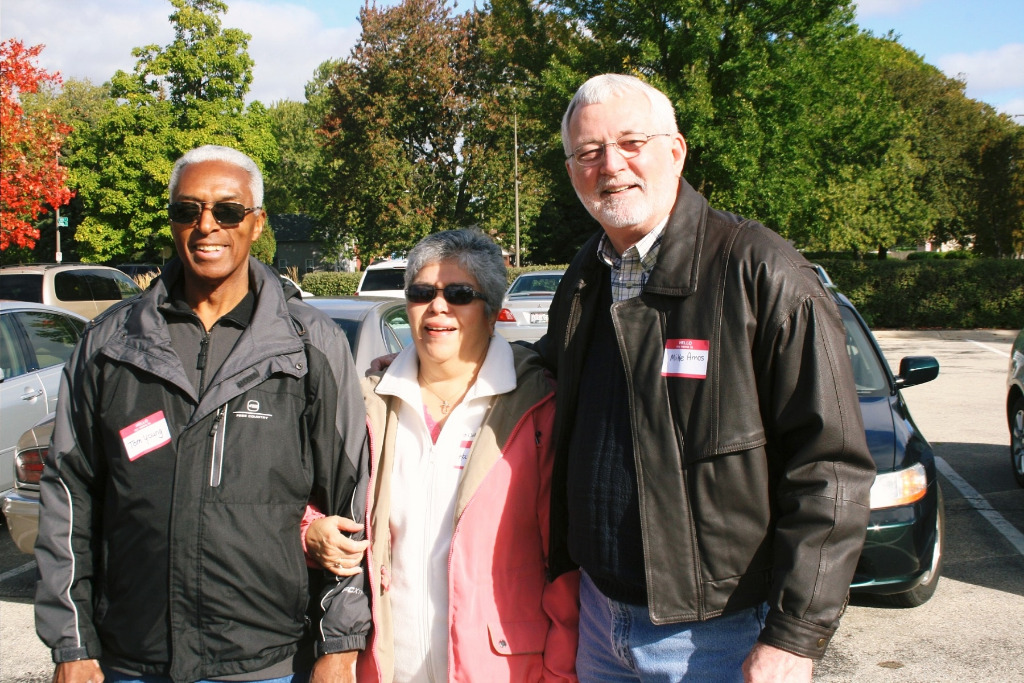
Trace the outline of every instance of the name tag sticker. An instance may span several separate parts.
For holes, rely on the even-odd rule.
[[[666,343],[661,372],[663,376],[702,379],[706,379],[709,354],[709,341],[694,339],[669,339]]]
[[[128,459],[134,461],[142,456],[171,442],[171,434],[163,411],[159,411],[120,430],[120,435],[122,439]]]

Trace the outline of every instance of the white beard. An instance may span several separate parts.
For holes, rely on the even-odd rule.
[[[577,190],[577,196],[591,215],[604,227],[618,229],[629,228],[643,223],[649,220],[653,214],[654,208],[648,198],[648,184],[637,178],[631,178],[630,182],[637,185],[642,193],[639,197],[635,196],[620,199],[616,194],[606,195],[600,194],[607,186],[621,184],[621,179],[615,183],[608,181],[599,184],[595,193],[585,196]]]

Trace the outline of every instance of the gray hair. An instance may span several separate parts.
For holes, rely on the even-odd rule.
[[[182,173],[187,166],[198,163],[210,161],[220,161],[234,165],[247,172],[250,178],[249,187],[254,207],[262,207],[264,191],[262,174],[257,164],[247,155],[233,148],[216,145],[205,145],[188,151],[176,161],[172,170],[168,187],[169,197],[173,199]]]
[[[645,96],[650,105],[650,110],[656,124],[664,130],[653,131],[637,131],[648,133],[679,132],[673,104],[664,93],[636,77],[622,74],[603,74],[590,78],[575,93],[564,114],[561,125],[561,134],[564,150],[567,157],[572,153],[569,128],[572,117],[580,106],[603,103],[615,96]]]
[[[422,269],[428,265],[452,260],[477,280],[479,291],[483,294],[487,316],[494,315],[500,310],[507,286],[506,268],[501,249],[493,240],[477,229],[457,229],[430,234],[422,239],[408,254],[405,276],[405,287],[411,285]]]

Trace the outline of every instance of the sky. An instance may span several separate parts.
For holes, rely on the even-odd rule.
[[[904,45],[947,74],[965,81],[967,96],[987,103],[1024,125],[1024,0],[858,0],[856,22],[879,37],[893,31]],[[168,45],[174,37],[167,17],[173,9],[168,0],[0,0],[0,39],[20,38],[27,45],[46,44],[37,64],[50,71],[59,71],[64,78],[86,78],[98,85],[110,79],[117,69],[132,71],[136,61],[130,50],[148,44]],[[359,36],[358,12],[365,0],[226,0],[229,7],[222,26],[240,28],[252,35],[248,50],[255,63],[250,98],[269,105],[282,99],[304,100],[304,87],[322,61],[347,57]],[[378,0],[378,5],[393,5],[399,0]],[[462,0],[461,7],[472,6],[472,0]]]

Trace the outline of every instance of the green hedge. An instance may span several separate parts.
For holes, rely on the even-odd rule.
[[[1024,327],[1024,260],[968,259],[858,261],[821,259],[816,261],[825,268],[838,288],[847,295],[871,327],[894,329],[974,329],[978,328],[1017,329]]]
[[[317,296],[334,297],[352,295],[356,293],[362,272],[312,272],[301,279],[301,287]],[[508,280],[509,286],[521,273],[543,270],[560,269],[564,270],[567,265],[559,265],[555,266],[526,266],[517,268],[513,267],[508,268]]]
[[[815,260],[826,269],[838,288],[848,296],[871,327],[893,329],[973,329],[977,328],[1018,329],[1024,327],[1024,260],[980,259],[872,260],[826,259]],[[301,283],[303,288],[319,296],[338,296],[355,294],[361,273],[316,272],[305,276]],[[508,268],[509,284],[521,273],[549,269],[565,269],[565,265]]]

